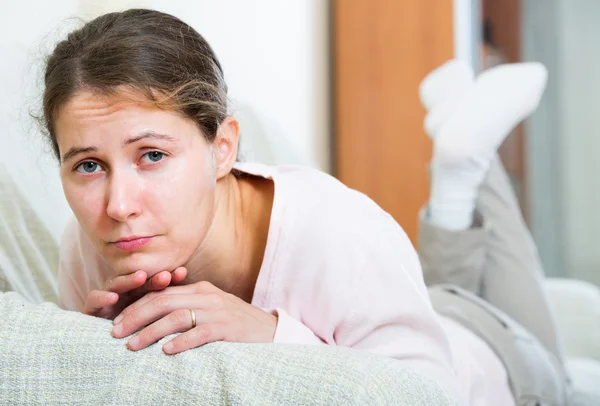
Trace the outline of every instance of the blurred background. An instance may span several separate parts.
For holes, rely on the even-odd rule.
[[[600,171],[600,45],[600,0],[178,0],[117,1],[67,0],[52,2],[38,0],[0,1],[0,157],[57,240],[70,213],[61,191],[58,168],[32,116],[40,112],[42,87],[41,72],[45,56],[66,33],[99,14],[131,7],[153,8],[179,16],[203,35],[214,48],[224,68],[234,112],[242,124],[242,159],[274,163],[299,163],[318,167],[371,197],[398,220],[414,242],[416,238],[417,212],[428,196],[427,166],[432,147],[423,130],[424,111],[418,100],[418,85],[428,72],[453,57],[466,60],[477,72],[503,62],[540,61],[550,70],[548,88],[537,112],[507,138],[501,152],[548,275],[578,278],[600,284],[600,182],[596,181]]]

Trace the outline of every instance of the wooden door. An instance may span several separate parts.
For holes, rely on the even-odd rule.
[[[434,68],[453,57],[453,0],[332,0],[334,66],[333,70],[334,96],[334,173],[342,182],[368,195],[393,216],[405,229],[412,241],[416,241],[418,211],[427,199],[429,189],[427,167],[431,154],[431,143],[425,135],[422,124],[425,113],[419,102],[418,87],[422,79]]]

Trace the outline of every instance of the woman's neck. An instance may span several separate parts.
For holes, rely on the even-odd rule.
[[[263,260],[267,240],[274,194],[274,186],[272,180],[244,175],[238,178],[230,174],[217,183],[215,197],[215,211],[209,232],[195,254],[185,266],[188,270],[187,283],[193,283],[206,280],[223,290],[239,297],[250,303]]]

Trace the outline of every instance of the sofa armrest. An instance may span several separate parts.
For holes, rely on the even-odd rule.
[[[600,288],[590,283],[578,280],[557,278],[548,278],[545,283],[551,305],[557,320],[557,325],[566,357],[578,357],[591,358],[600,361]]]

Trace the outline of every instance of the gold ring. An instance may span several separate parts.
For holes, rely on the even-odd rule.
[[[192,325],[191,328],[195,328],[196,326],[196,318],[195,311],[193,309],[189,309],[191,316],[192,321]]]

